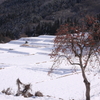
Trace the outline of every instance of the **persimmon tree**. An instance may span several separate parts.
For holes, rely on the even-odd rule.
[[[76,66],[77,64],[80,68],[82,73],[82,75],[86,89],[86,100],[90,100],[90,83],[87,77],[86,71],[89,66],[89,64],[95,62],[95,63],[99,63],[98,57],[99,59],[100,55],[100,32],[100,26],[98,20],[93,17],[88,17],[90,16],[86,17],[82,20],[81,24],[77,24],[77,25],[74,23],[61,25],[59,29],[57,31],[56,36],[54,42],[54,47],[52,51],[51,57],[53,57],[55,58],[53,66],[51,67],[51,71],[56,67],[56,63],[58,63],[59,65],[60,59],[61,57],[65,57],[68,62],[72,65]],[[90,66],[93,67],[95,66]],[[96,65],[95,67],[97,67]]]

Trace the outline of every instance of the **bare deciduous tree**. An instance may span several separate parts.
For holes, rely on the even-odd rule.
[[[74,23],[62,25],[57,31],[56,37],[54,41],[54,48],[52,52],[51,57],[54,57],[55,59],[55,61],[51,69],[51,72],[54,68],[56,63],[58,63],[59,65],[60,59],[61,57],[65,57],[68,62],[72,65],[78,65],[80,67],[82,74],[82,75],[86,89],[86,100],[90,100],[90,82],[89,82],[86,74],[86,70],[89,64],[94,62],[95,60],[95,63],[99,63],[98,57],[99,59],[100,55],[100,34],[99,29],[100,31],[100,25],[94,17],[89,17],[89,16],[85,18],[84,17],[84,21],[83,19],[80,26],[80,24],[76,25]]]

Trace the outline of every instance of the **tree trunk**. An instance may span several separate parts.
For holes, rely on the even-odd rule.
[[[84,81],[86,88],[86,100],[90,100],[90,83],[86,80],[84,80]]]
[[[85,70],[82,66],[81,68],[82,70],[82,74],[84,81],[86,89],[86,100],[90,100],[90,83],[89,83],[85,74]]]

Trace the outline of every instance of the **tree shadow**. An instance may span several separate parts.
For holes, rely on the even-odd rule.
[[[69,70],[69,68],[67,69],[63,68],[65,69],[62,68],[58,68],[60,69],[55,69],[50,73],[59,74],[57,75],[62,75],[69,74],[75,72],[80,71],[80,69],[74,69],[70,68]],[[28,70],[39,71],[48,73],[50,70],[49,68],[40,68],[35,67],[31,68],[27,68]]]

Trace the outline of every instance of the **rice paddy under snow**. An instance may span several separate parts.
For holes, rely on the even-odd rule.
[[[55,37],[56,36],[42,35],[38,37],[28,37],[22,38],[18,40],[13,40],[8,43],[2,44],[0,44],[0,100],[63,100],[85,100],[85,88],[81,74],[80,69],[77,67],[78,72],[74,72],[73,74],[73,66],[69,65],[70,64],[65,64],[65,62],[62,63],[59,68],[56,69],[52,74],[48,75],[48,71],[49,71],[53,63],[53,59],[50,59],[49,53],[50,54],[51,53],[53,45],[53,41]],[[26,84],[31,83],[32,87],[32,94],[33,94],[37,91],[39,91],[43,93],[44,97],[35,97],[25,98],[21,96],[17,97],[12,95],[6,95],[1,92],[3,89],[12,88],[13,93],[16,93],[17,89],[16,81],[18,78],[24,83]],[[91,100],[100,100],[100,71],[98,74],[94,75],[94,73],[90,72],[87,73],[88,77],[88,78],[91,83]],[[26,40],[29,43],[25,44]],[[46,96],[49,95],[50,97]]]

